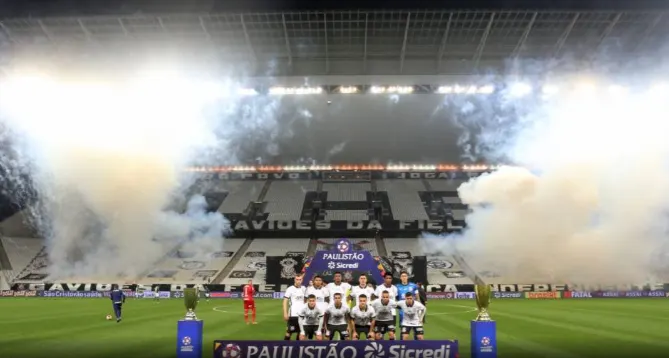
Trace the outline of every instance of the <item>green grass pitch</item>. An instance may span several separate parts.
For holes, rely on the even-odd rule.
[[[182,300],[175,299],[156,302],[149,299],[129,299],[124,306],[124,321],[118,324],[114,321],[105,321],[105,315],[113,313],[109,299],[53,298],[2,298],[0,302],[0,358],[55,357],[174,357],[176,350],[176,322],[185,312]],[[498,348],[500,357],[538,357],[669,356],[669,299],[608,299],[576,300],[494,300],[491,305],[491,315],[498,325]],[[283,338],[285,324],[281,318],[281,300],[261,300],[257,301],[258,325],[244,325],[241,300],[213,299],[209,302],[201,301],[196,311],[199,318],[205,321],[205,357],[211,357],[211,342],[216,339],[241,339],[274,340]],[[475,302],[464,300],[431,300],[428,306],[427,322],[425,327],[427,339],[459,339],[461,357],[469,357],[469,321],[475,317]]]

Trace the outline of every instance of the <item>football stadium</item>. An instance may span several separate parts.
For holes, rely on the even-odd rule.
[[[435,4],[346,9],[230,8],[222,1],[133,5],[131,1],[115,9],[71,8],[61,12],[29,0],[0,11],[0,357],[151,357],[376,358],[664,356],[669,349],[669,151],[667,116],[669,112],[669,8],[661,2],[604,8],[576,3],[568,9],[542,2],[526,8],[498,5],[435,8]]]

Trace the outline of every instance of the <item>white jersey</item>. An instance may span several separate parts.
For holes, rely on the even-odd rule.
[[[290,306],[289,311],[289,317],[298,317],[299,313],[307,305],[304,301],[306,296],[305,295],[306,290],[304,286],[296,287],[293,285],[287,289],[285,293],[284,298],[289,299]]]
[[[350,313],[350,310],[348,306],[342,302],[341,308],[336,308],[334,303],[330,304],[326,311],[328,315],[328,325],[343,325],[347,324],[347,317]]]
[[[305,305],[299,313],[299,317],[303,322],[304,325],[319,325],[320,321],[324,314],[325,313],[316,306],[312,309]]]
[[[336,293],[340,293],[342,297],[342,301],[346,303],[346,298],[347,294],[351,289],[351,285],[345,282],[343,282],[338,285],[336,285],[333,281],[326,286],[330,295],[330,302],[333,303],[334,301],[334,294]]]
[[[367,326],[371,325],[371,321],[376,318],[376,314],[372,306],[367,305],[366,310],[361,310],[357,304],[351,311],[350,316],[356,326]]]
[[[368,286],[364,287],[361,287],[358,285],[352,287],[351,294],[355,302],[355,306],[359,306],[359,299],[358,301],[359,296],[363,294],[367,296],[367,303],[371,302],[371,297],[373,293],[374,295],[374,290],[373,288]]]
[[[313,286],[307,288],[306,293],[306,297],[312,295],[316,296],[317,307],[323,312],[327,309],[328,305],[325,299],[331,297],[326,287],[317,288]]]
[[[389,286],[391,287],[387,287],[383,284],[378,286],[377,285],[375,292],[375,296],[380,299],[382,296],[383,291],[388,291],[389,293],[389,298],[394,301],[398,294],[398,290],[396,286],[394,285]]]
[[[376,299],[369,304],[375,309],[376,315],[376,321],[395,321],[395,311],[396,303],[394,300],[390,299],[386,305],[383,304],[381,299]]]
[[[425,306],[419,302],[415,301],[413,302],[412,306],[408,306],[405,301],[397,302],[397,307],[401,309],[403,313],[402,319],[401,326],[414,327],[421,327],[423,324],[423,318],[425,314],[426,310]]]

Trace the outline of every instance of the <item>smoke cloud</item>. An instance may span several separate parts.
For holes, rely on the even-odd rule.
[[[591,284],[637,283],[668,277],[669,239],[667,220],[669,205],[669,143],[667,139],[667,88],[660,86],[629,90],[614,86],[597,90],[589,84],[581,84],[560,95],[520,100],[509,94],[502,99],[516,114],[513,120],[506,120],[502,130],[498,120],[482,121],[479,139],[487,143],[487,157],[502,158],[513,164],[472,179],[459,187],[458,196],[472,210],[466,218],[467,228],[463,233],[446,237],[429,237],[423,240],[426,249],[462,255],[475,272],[491,271],[498,274],[497,283],[536,282]]]
[[[125,78],[104,82],[67,81],[44,76],[17,76],[1,83],[0,117],[12,136],[7,139],[21,156],[3,162],[5,182],[26,182],[13,173],[28,173],[33,187],[38,194],[38,202],[33,207],[33,223],[47,239],[51,278],[106,278],[142,275],[168,252],[180,246],[196,254],[198,259],[205,260],[212,251],[220,251],[224,243],[222,236],[228,229],[228,221],[218,212],[207,212],[206,199],[191,189],[194,179],[182,170],[191,163],[210,164],[236,161],[233,147],[237,138],[247,129],[236,124],[239,119],[253,117],[244,125],[271,130],[275,127],[272,110],[277,99],[264,99],[258,105],[236,93],[238,86],[233,82],[210,84],[204,81],[186,80],[170,70],[144,72]],[[190,192],[185,210],[175,211],[173,199]]]

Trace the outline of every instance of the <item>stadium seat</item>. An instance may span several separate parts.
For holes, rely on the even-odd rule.
[[[305,196],[307,192],[316,190],[317,185],[317,181],[273,181],[265,196],[264,200],[267,204],[264,211],[268,213],[268,220],[275,221],[283,221],[300,220],[302,212]]]
[[[395,220],[428,220],[429,218],[422,202],[418,194],[419,191],[427,191],[421,180],[381,180],[377,182],[377,190],[387,192],[390,203],[393,216]]]
[[[370,183],[324,183],[322,189],[324,191],[328,193],[328,201],[367,201],[367,192],[371,191],[371,187]]]

